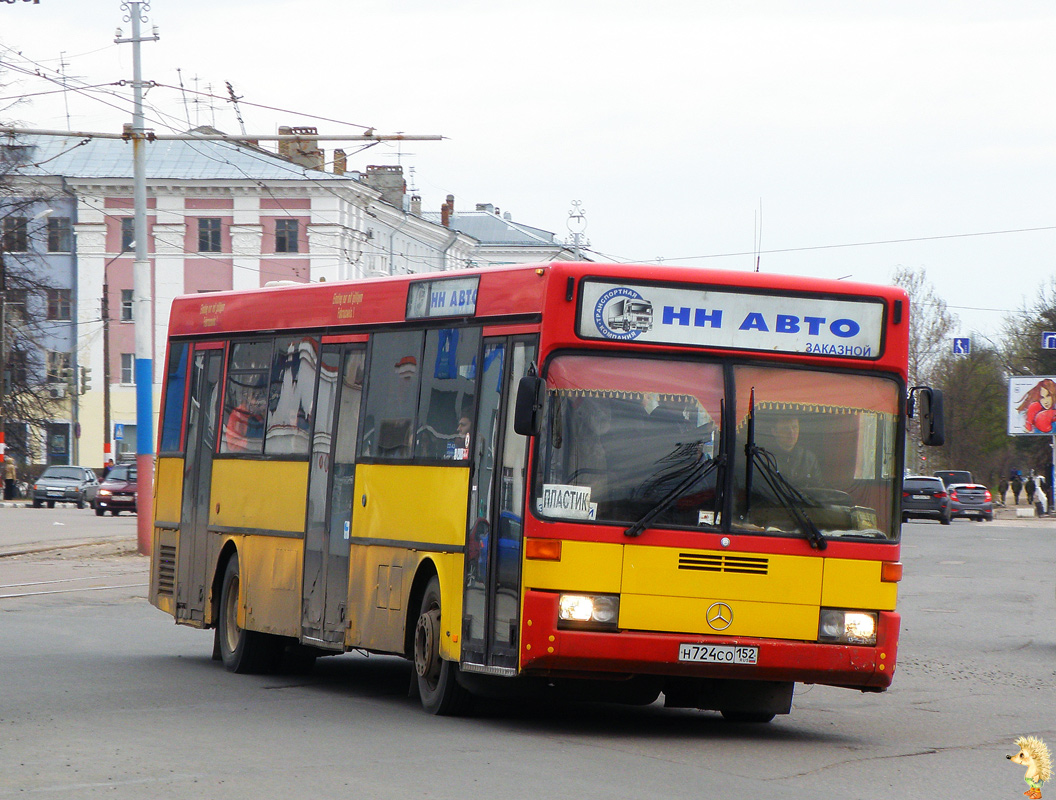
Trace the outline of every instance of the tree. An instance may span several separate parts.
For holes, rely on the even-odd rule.
[[[995,347],[985,346],[974,348],[969,355],[946,355],[938,365],[935,383],[944,393],[945,407],[946,443],[934,453],[935,467],[971,469],[975,480],[996,488],[1002,475],[1007,476],[1011,449],[1006,426],[1007,381],[1001,355]]]
[[[898,266],[893,275],[892,281],[906,291],[910,298],[908,379],[910,387],[933,384],[943,362],[943,356],[948,347],[948,342],[957,322],[956,318],[950,313],[944,300],[940,298],[926,276],[923,268],[913,269]],[[915,417],[907,422],[907,440],[916,451],[915,455],[907,451],[907,465],[915,462],[917,472],[924,472],[926,454],[920,445],[919,417]]]
[[[1018,311],[1011,314],[1005,319],[1002,332],[1004,366],[1007,374],[1015,376],[1056,375],[1056,350],[1042,349],[1042,333],[1046,331],[1056,331],[1056,277],[1051,277],[1041,285],[1032,304],[1026,304]],[[1051,437],[1043,436],[1017,436],[1012,447],[1009,467],[1016,467],[1028,475],[1031,470],[1049,476],[1053,457]],[[1050,495],[1050,509],[1053,503]]]

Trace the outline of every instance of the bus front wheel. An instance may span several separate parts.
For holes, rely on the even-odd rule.
[[[217,633],[221,660],[229,671],[237,673],[252,673],[266,671],[272,667],[278,654],[272,637],[266,634],[242,629],[237,622],[240,582],[240,569],[237,555],[233,555],[227,563],[223,579]]]
[[[423,707],[428,713],[436,715],[457,715],[465,711],[469,702],[469,692],[457,682],[458,664],[440,658],[439,649],[441,622],[441,600],[439,579],[433,575],[423,595],[414,636],[414,660],[420,697]]]

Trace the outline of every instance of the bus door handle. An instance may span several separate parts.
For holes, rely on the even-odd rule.
[[[367,495],[364,493],[361,498],[361,503],[363,507],[366,507],[367,503]]]

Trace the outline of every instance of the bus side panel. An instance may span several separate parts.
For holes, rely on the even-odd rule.
[[[838,559],[825,559],[821,606],[839,608],[890,611],[895,609],[897,593],[897,583],[881,581],[881,561]]]
[[[175,586],[179,531],[154,527],[153,556],[151,563],[149,600],[153,605],[175,617]],[[183,458],[158,458],[155,469],[154,490],[154,520],[172,524],[178,523],[181,517]]]
[[[243,586],[245,605],[245,628],[266,633],[295,637],[300,636],[302,578],[303,574],[303,540],[261,535],[246,535],[239,550],[240,578]]]
[[[305,523],[308,465],[306,461],[272,461],[218,458],[213,462],[209,528],[216,527],[289,532],[299,536],[298,547],[302,544]]]
[[[245,627],[251,630],[296,637],[300,635],[301,594],[303,575],[303,544],[308,468],[307,461],[277,461],[217,458],[213,463],[209,527],[245,532],[239,551],[241,578],[245,601]],[[285,532],[288,536],[268,535],[271,532]]]
[[[418,608],[413,608],[410,594],[421,563],[430,559],[441,581],[442,625],[440,648],[441,656],[457,661],[459,653],[466,516],[469,479],[469,468],[378,464],[359,464],[356,471],[356,487],[352,524],[348,646],[403,654],[407,621],[417,619]]]

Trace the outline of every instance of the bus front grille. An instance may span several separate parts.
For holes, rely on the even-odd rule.
[[[701,571],[744,574],[767,575],[769,559],[765,558],[719,554],[707,554],[679,553],[678,569]]]

